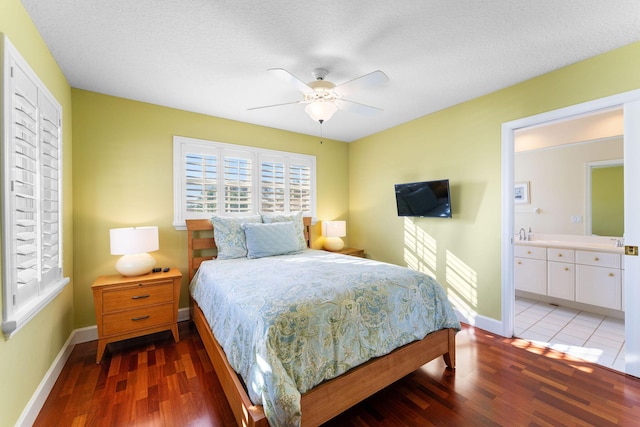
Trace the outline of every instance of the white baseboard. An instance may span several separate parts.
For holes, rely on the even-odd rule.
[[[32,426],[35,421],[60,374],[71,354],[76,344],[98,340],[97,327],[97,325],[76,329],[72,332],[54,360],[51,366],[48,370],[18,419],[15,425],[18,427],[27,427]],[[178,322],[190,320],[190,313],[189,308],[182,308],[178,310]]]
[[[81,343],[98,340],[97,326],[96,325],[78,329],[74,331],[75,336],[74,345]]]
[[[182,308],[178,310],[178,322],[186,321],[190,320],[190,309],[188,308]]]
[[[456,309],[454,309],[457,316],[460,321],[470,325],[487,331],[501,336],[505,336],[504,331],[504,327],[502,322],[489,317],[477,315],[476,313],[466,314]]]
[[[72,332],[43,378],[39,385],[24,409],[21,415],[16,422],[16,426],[32,426],[61,372],[70,356],[73,349],[76,343],[76,334],[77,330],[72,331]]]

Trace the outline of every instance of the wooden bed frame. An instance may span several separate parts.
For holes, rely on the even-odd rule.
[[[317,426],[327,421],[380,390],[412,372],[433,359],[442,355],[448,368],[455,369],[455,329],[444,329],[429,334],[422,340],[413,342],[397,349],[387,355],[369,361],[348,371],[339,377],[326,381],[301,396],[302,426]],[[215,338],[201,310],[191,298],[191,315],[232,410],[238,426],[249,427],[263,427],[269,425],[261,406],[252,404],[240,379],[227,360],[223,350]],[[192,279],[197,269],[203,261],[214,258],[208,251],[216,248],[213,236],[213,228],[210,220],[187,220],[189,260],[189,282]],[[309,247],[311,218],[304,217],[305,236]]]

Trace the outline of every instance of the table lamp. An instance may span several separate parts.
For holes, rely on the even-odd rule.
[[[325,250],[332,251],[340,251],[344,246],[344,241],[340,238],[346,236],[346,221],[322,221],[322,235],[325,236],[325,241],[323,246]]]
[[[116,263],[116,270],[124,276],[137,276],[149,273],[155,265],[155,259],[148,252],[159,250],[158,229],[155,225],[146,227],[140,227],[118,228],[110,230],[110,246],[112,255],[123,255]]]

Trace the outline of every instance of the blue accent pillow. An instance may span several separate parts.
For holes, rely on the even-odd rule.
[[[260,215],[251,215],[253,216],[235,217],[222,217],[214,216],[211,220],[213,224],[214,232],[214,236],[218,252],[217,259],[230,259],[247,257],[247,250],[245,238],[245,233],[242,227],[242,223],[261,223],[262,219]]]
[[[283,213],[276,212],[272,213],[262,213],[262,222],[266,224],[270,223],[289,222],[293,222],[295,227],[299,250],[302,251],[307,249],[307,242],[304,235],[303,212],[289,213]]]
[[[289,254],[300,252],[295,226],[293,222],[280,222],[268,224],[244,223],[242,225],[246,238],[247,252],[247,258],[258,258],[278,255]]]

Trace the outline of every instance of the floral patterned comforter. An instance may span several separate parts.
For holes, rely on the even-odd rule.
[[[441,286],[434,279],[410,269],[360,258],[314,250],[308,250],[300,254],[251,259],[214,260],[203,263],[190,286],[192,296],[204,312],[215,336],[224,350],[231,365],[244,381],[252,402],[263,406],[271,426],[297,426],[300,422],[300,395],[323,381],[340,375],[349,369],[410,342],[424,338],[428,333],[444,328],[461,328]]]

